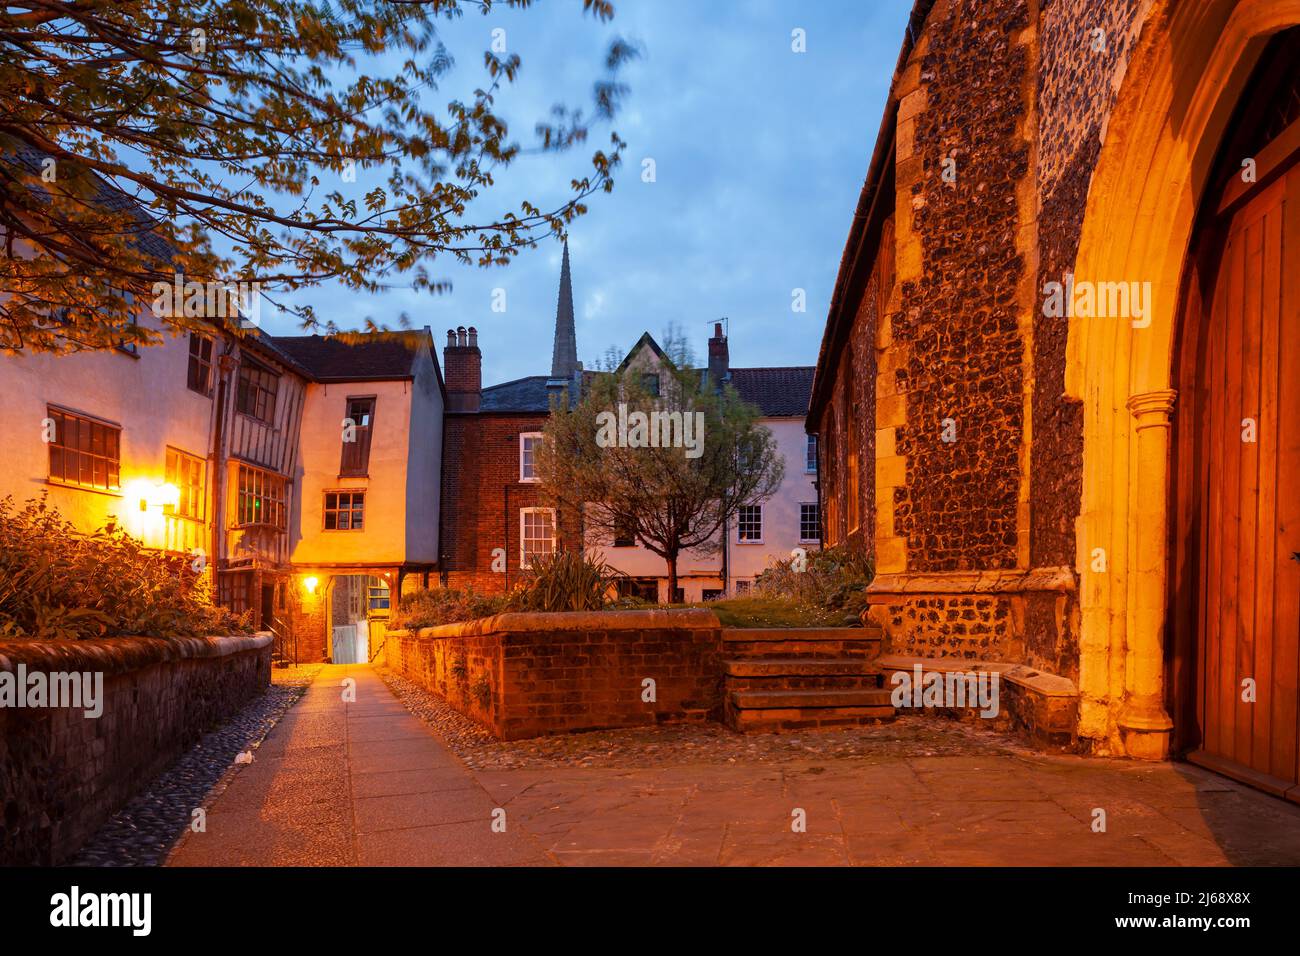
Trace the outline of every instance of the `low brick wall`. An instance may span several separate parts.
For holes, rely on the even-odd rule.
[[[0,865],[55,865],[70,857],[113,813],[207,731],[265,689],[270,683],[271,635],[175,639],[131,638],[64,642],[0,641],[0,671],[16,676],[50,673],[102,675],[101,715],[87,718],[84,708],[0,706]]]
[[[503,739],[512,740],[548,734],[673,722],[720,720],[722,706],[721,627],[713,612],[701,609],[555,613],[506,613],[487,619],[411,632],[391,630],[384,636],[383,660],[390,668],[437,694]],[[647,701],[646,679],[654,680],[654,701]]]

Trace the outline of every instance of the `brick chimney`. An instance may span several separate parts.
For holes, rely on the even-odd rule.
[[[477,342],[477,330],[473,327],[459,327],[455,330],[448,330],[443,363],[448,411],[477,412],[480,406],[482,386],[481,365],[481,355]]]
[[[715,322],[714,335],[708,341],[708,368],[709,374],[715,385],[720,386],[728,381],[730,376],[728,342],[723,330],[722,322]]]

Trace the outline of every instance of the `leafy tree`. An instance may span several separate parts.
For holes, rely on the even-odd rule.
[[[612,118],[625,91],[616,74],[636,49],[619,39],[609,46],[590,114],[560,106],[536,128],[537,144],[524,148],[495,109],[500,90],[521,76],[519,55],[485,50],[483,81],[469,99],[429,104],[455,62],[439,38],[438,24],[472,10],[530,7],[533,0],[14,0],[0,8],[0,350],[61,350],[159,342],[159,334],[131,322],[139,301],[153,302],[155,283],[171,283],[177,273],[196,283],[257,282],[264,296],[336,281],[348,288],[374,292],[400,274],[417,290],[444,291],[428,267],[439,254],[480,266],[499,265],[585,212],[588,196],[611,189],[623,144],[616,133],[592,155],[590,169],[572,178],[568,198],[547,209],[525,199],[513,210],[493,192],[494,179],[524,153],[568,150],[584,142],[593,124]],[[582,10],[602,23],[614,16],[610,0],[582,0]],[[171,329],[195,328],[215,316],[164,316]],[[320,327],[310,306],[283,306],[309,327]],[[378,183],[358,199],[346,183]]]
[[[545,427],[536,462],[544,494],[560,508],[583,515],[585,531],[604,540],[627,534],[667,562],[669,599],[678,585],[678,563],[681,553],[714,554],[721,548],[721,531],[742,505],[762,503],[780,487],[785,465],[770,431],[756,421],[760,410],[743,401],[732,386],[718,387],[703,370],[690,367],[689,355],[674,332],[669,334],[663,360],[653,369],[634,361],[615,371],[594,373],[576,404],[557,403]],[[647,390],[641,376],[650,370],[660,373],[659,395]],[[651,426],[639,435],[634,425],[636,412],[645,415]],[[674,412],[684,427],[673,431]],[[684,440],[663,442],[675,434]],[[641,442],[658,439],[658,447]]]

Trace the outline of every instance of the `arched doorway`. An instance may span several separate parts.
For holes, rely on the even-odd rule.
[[[1300,802],[1300,690],[1300,170],[1300,27],[1273,35],[1257,64],[1235,110],[1199,210],[1184,278],[1174,375],[1181,406],[1175,425],[1173,449],[1174,507],[1171,589],[1171,711],[1175,718],[1175,747],[1195,762]]]
[[[1190,554],[1175,543],[1186,498],[1177,496],[1171,480],[1171,428],[1181,427],[1183,404],[1174,370],[1178,321],[1197,212],[1213,188],[1214,166],[1242,93],[1272,36],[1300,23],[1300,0],[1204,0],[1194,3],[1154,3],[1127,67],[1090,187],[1075,268],[1076,281],[1095,283],[1131,279],[1151,283],[1150,311],[1143,324],[1091,320],[1070,325],[1065,392],[1083,403],[1084,431],[1082,499],[1076,535],[1080,581],[1080,736],[1105,742],[1113,752],[1158,760],[1177,750],[1189,723],[1183,692],[1192,663],[1186,653],[1187,629],[1178,618],[1178,589]],[[1105,571],[1090,571],[1090,558],[1100,550],[1106,554]]]

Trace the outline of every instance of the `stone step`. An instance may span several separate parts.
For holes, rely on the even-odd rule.
[[[868,659],[878,655],[881,643],[881,631],[876,627],[858,628],[729,628],[722,631],[724,653],[731,659],[746,658],[767,658]]]
[[[772,691],[732,691],[727,695],[725,716],[728,726],[741,733],[763,733],[834,728],[875,723],[893,720],[896,712],[890,703],[890,692],[883,689],[800,689]]]
[[[892,711],[891,691],[881,688],[868,689],[840,690],[738,691],[732,691],[729,696],[730,703],[740,710],[763,709],[803,709],[825,707],[889,707]]]
[[[880,668],[872,661],[861,658],[744,658],[722,662],[728,690],[741,692],[816,689],[868,690],[883,686]]]

